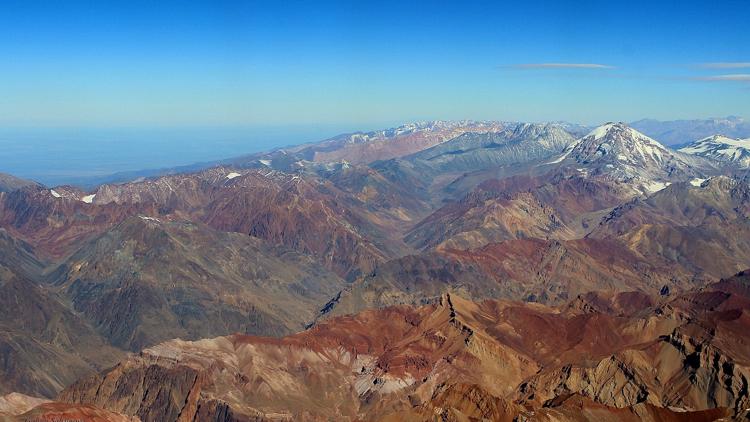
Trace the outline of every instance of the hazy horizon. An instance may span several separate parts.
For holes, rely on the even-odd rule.
[[[52,2],[32,1],[4,1],[0,24],[0,170],[53,185],[83,176],[184,165],[324,139],[342,133],[380,129],[423,120],[564,121],[592,126],[611,121],[699,119],[735,115],[750,118],[750,33],[746,29],[750,11],[742,2],[633,2],[623,5],[606,1],[562,2],[348,2],[340,1],[306,2],[220,1],[216,2]]]
[[[52,128],[40,127],[0,128],[0,172],[32,180],[51,186],[66,184],[77,184],[91,179],[123,172],[160,169],[213,161],[280,148],[321,141],[341,134],[372,131],[390,128],[413,122],[383,122],[376,126],[358,127],[351,125],[295,125],[252,127],[71,127]],[[685,120],[723,119],[729,117],[745,117],[734,115]],[[513,121],[509,119],[491,119],[495,121]],[[593,127],[606,122],[586,125]],[[574,124],[586,124],[579,122],[566,122]],[[646,117],[635,121],[651,119]]]

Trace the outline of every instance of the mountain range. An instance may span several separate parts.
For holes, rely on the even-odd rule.
[[[592,129],[564,123],[436,121],[365,133],[346,134],[319,142],[271,151],[89,187],[48,186],[7,175],[0,178],[0,420],[244,421],[257,420],[451,420],[628,421],[741,420],[748,417],[750,362],[750,190],[746,141],[713,133],[677,150],[638,130],[654,122],[609,122]],[[743,122],[727,118],[738,131]]]
[[[750,138],[750,122],[738,116],[729,116],[721,118],[666,121],[651,119],[644,119],[631,123],[630,126],[668,145],[678,145],[687,144],[711,136],[718,134],[734,138]]]

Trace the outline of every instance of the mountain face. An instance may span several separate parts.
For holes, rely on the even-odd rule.
[[[699,120],[689,120],[661,121],[650,119],[645,119],[631,123],[630,126],[643,133],[668,145],[679,145],[686,144],[700,140],[718,133],[735,138],[746,138],[750,137],[750,123],[740,117],[730,116],[730,117]]]
[[[750,357],[746,352],[750,305],[748,277],[743,273],[734,278],[677,296],[652,296],[636,293],[581,295],[559,308],[505,301],[468,302],[452,294],[443,295],[437,303],[420,307],[395,307],[336,318],[282,340],[238,335],[194,342],[175,340],[148,349],[99,374],[84,379],[61,392],[58,401],[95,406],[147,420],[261,420],[272,417],[299,420],[423,420],[436,417],[466,421],[470,417],[497,420],[586,420],[644,420],[713,420],[728,416],[744,417],[750,404],[746,385],[750,372]]]
[[[259,239],[240,234],[215,231],[201,224],[163,221],[150,217],[139,216],[128,219],[87,244],[70,257],[57,271],[61,276],[54,282],[69,298],[75,309],[94,325],[112,344],[120,348],[135,351],[171,338],[195,339],[236,332],[279,336],[300,330],[313,318],[319,304],[337,292],[343,285],[343,281],[308,257],[292,251],[267,245]]]
[[[20,189],[25,187],[36,186],[39,185],[32,181],[21,179],[14,176],[8,174],[0,173],[0,192],[9,192]]]
[[[338,188],[330,182],[313,175],[303,176],[271,170],[244,170],[240,173],[223,168],[216,168],[197,173],[170,176],[118,185],[102,185],[93,193],[79,194],[40,188],[19,190],[6,194],[0,192],[0,222],[16,236],[29,242],[40,250],[60,258],[86,241],[130,217],[139,215],[162,218],[190,219],[203,222],[218,230],[244,233],[315,256],[328,268],[344,276],[369,269],[376,263],[392,256],[404,247],[400,240],[393,237],[390,228],[412,218],[405,202],[384,201],[381,207],[370,201],[371,195],[390,196],[400,194],[397,189],[385,182],[371,188],[361,197]]]
[[[12,422],[35,421],[44,422],[67,421],[100,422],[140,422],[140,418],[127,416],[86,405],[77,405],[55,402],[13,393],[8,395],[0,397],[0,419],[4,422]]]
[[[707,164],[691,156],[670,150],[656,141],[621,123],[608,123],[595,129],[572,145],[561,155],[550,163],[562,163],[580,166],[582,172],[586,172],[593,176],[605,175],[618,181],[627,182],[637,191],[646,193],[656,191],[675,181],[683,181],[703,176]]]
[[[351,163],[360,164],[401,157],[429,148],[466,133],[492,133],[502,129],[505,124],[500,122],[481,122],[463,121],[459,122],[431,121],[403,125],[392,129],[363,133],[347,134],[309,146],[291,150],[301,155],[307,159],[317,162],[335,162],[344,160]]]
[[[80,377],[111,364],[122,356],[121,352],[113,348],[83,319],[68,307],[64,298],[29,279],[41,273],[41,265],[28,246],[19,241],[11,239],[2,231],[0,238],[0,343],[0,394],[19,392],[38,396],[51,397],[64,387]]]
[[[647,197],[629,198],[624,192],[613,190],[611,184],[576,177],[538,178],[516,177],[486,183],[463,201],[445,206],[416,226],[407,237],[426,252],[379,264],[371,274],[356,281],[322,309],[324,316],[356,312],[366,308],[430,302],[447,289],[472,299],[505,298],[555,304],[566,301],[573,295],[590,291],[633,290],[655,293],[667,286],[672,289],[688,289],[750,265],[748,213],[750,197],[747,183],[725,177],[715,177],[701,183],[675,183]],[[529,206],[530,197],[537,206]]]
[[[593,231],[590,237],[617,239],[647,257],[661,257],[677,263],[696,273],[722,274],[728,269],[735,271],[746,266],[750,256],[750,219],[750,186],[745,182],[721,176],[697,183],[677,183],[645,199],[638,199],[616,207]]]
[[[467,133],[434,147],[415,154],[409,159],[422,162],[436,172],[442,173],[476,171],[498,166],[530,162],[552,156],[562,151],[576,139],[562,124],[531,124],[525,123],[514,125],[498,132],[480,133]]]
[[[714,135],[709,137],[699,140],[679,149],[680,152],[695,155],[729,163],[737,166],[746,168],[750,167],[750,138],[746,139],[735,139],[720,135]]]
[[[581,237],[588,233],[602,215],[629,198],[631,190],[603,180],[590,178],[577,171],[557,173],[553,172],[534,177],[524,175],[485,181],[459,201],[448,203],[414,226],[405,236],[405,240],[418,249],[434,248],[447,248],[462,249],[475,248],[489,243],[521,238],[570,239]]]
[[[443,292],[449,291],[472,300],[499,299],[520,300],[558,306],[579,294],[590,292],[634,291],[657,294],[666,286],[673,291],[684,291],[704,284],[712,278],[702,278],[663,257],[646,257],[619,241],[610,239],[583,239],[564,241],[533,239],[517,239],[496,243],[491,243],[476,249],[462,250],[449,249],[408,256],[382,264],[370,275],[359,279],[343,290],[321,309],[320,319],[359,312],[365,309],[401,305],[416,305],[435,302]],[[744,256],[736,260],[745,262]]]

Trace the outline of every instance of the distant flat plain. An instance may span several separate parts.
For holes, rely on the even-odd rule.
[[[0,128],[0,171],[36,181],[50,186],[78,183],[87,179],[123,172],[170,167],[215,160],[291,145],[320,140],[344,132],[351,131],[349,127],[330,125],[311,126],[194,128],[105,128],[100,129],[58,128]]]

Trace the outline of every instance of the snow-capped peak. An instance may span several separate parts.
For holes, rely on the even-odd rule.
[[[596,128],[564,150],[560,157],[547,164],[573,165],[578,169],[584,169],[586,174],[595,177],[602,175],[625,182],[633,186],[635,190],[646,194],[661,190],[673,182],[690,180],[702,176],[701,171],[694,167],[690,156],[672,151],[655,140],[622,123],[609,122]]]
[[[598,140],[620,133],[624,136],[627,136],[640,142],[662,150],[668,150],[661,143],[634,129],[621,122],[617,123],[609,122],[592,130],[586,137],[593,137],[593,140]]]
[[[612,122],[609,122],[594,129],[590,132],[583,138],[593,137],[594,141],[600,139],[606,136],[609,132],[616,124]]]
[[[653,139],[622,123],[609,122],[594,129],[588,134],[574,143],[565,153],[566,158],[569,154],[579,162],[607,161],[625,163],[635,165],[645,165],[649,163],[661,163],[672,155],[669,149]]]
[[[744,167],[750,167],[750,139],[739,139],[731,138],[721,135],[715,135],[696,141],[681,149],[679,151],[684,153],[696,155],[722,161],[734,163]]]

